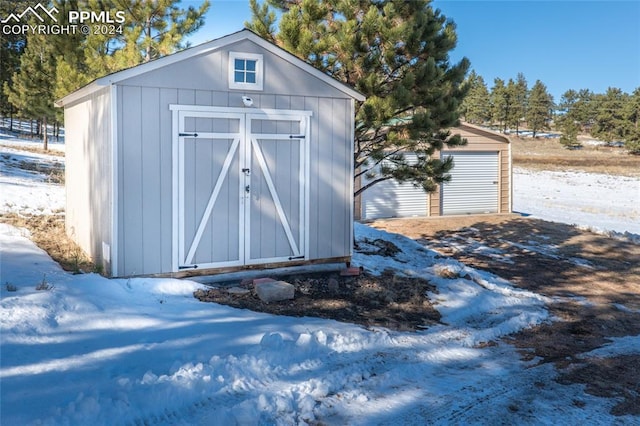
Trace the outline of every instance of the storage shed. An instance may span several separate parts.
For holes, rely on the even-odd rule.
[[[57,102],[64,109],[66,138],[66,231],[111,277],[157,274],[182,275],[247,268],[349,260],[352,252],[353,202],[353,141],[355,101],[364,101],[362,95],[246,29],[172,55],[100,78]]]
[[[443,158],[451,156],[454,162],[450,181],[439,186],[438,190],[430,194],[425,193],[422,188],[415,188],[412,183],[399,183],[394,180],[383,181],[364,191],[356,200],[356,218],[364,220],[382,218],[481,214],[490,213],[512,213],[512,194],[511,147],[509,141],[505,136],[468,124],[464,124],[450,130],[454,133],[459,134],[468,141],[466,146],[445,149],[435,154]],[[407,153],[409,161],[415,155]]]

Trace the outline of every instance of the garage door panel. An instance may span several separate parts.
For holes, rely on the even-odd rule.
[[[427,212],[427,194],[420,188],[415,188],[412,184],[408,183],[400,184],[392,180],[388,180],[375,185],[363,192],[362,198],[364,219],[370,219],[396,217],[426,216]]]
[[[361,197],[362,203],[362,219],[371,219],[397,217],[418,217],[427,215],[428,203],[428,194],[420,187],[416,187],[410,182],[399,183],[392,179],[374,185],[363,192]],[[417,161],[417,156],[412,153],[406,153],[405,158],[409,164],[415,164]],[[368,181],[365,177],[363,180],[363,185],[367,185]]]
[[[492,213],[498,212],[498,185],[499,181],[498,170],[498,152],[442,152],[442,158],[453,157],[454,166],[450,173],[451,177],[450,181],[442,185],[441,194],[441,206],[443,215]]]

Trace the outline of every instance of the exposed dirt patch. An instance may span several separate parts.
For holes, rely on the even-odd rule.
[[[568,225],[512,216],[495,216],[430,219],[381,220],[373,223],[375,227],[407,235],[440,252],[475,268],[486,270],[511,281],[516,286],[555,298],[556,302],[549,306],[551,313],[559,320],[532,328],[505,339],[519,349],[524,359],[555,363],[562,373],[558,380],[562,383],[584,383],[588,392],[595,395],[620,397],[624,400],[612,410],[612,414],[638,414],[640,403],[640,372],[637,356],[626,355],[604,358],[589,357],[585,354],[609,342],[612,337],[634,336],[640,334],[640,245],[579,229]]]
[[[636,367],[640,364],[640,355],[622,355],[617,357],[607,358],[590,358],[582,364],[578,363],[574,365],[558,378],[558,383],[565,384],[581,383],[586,385],[586,392],[592,395],[611,398],[618,398],[622,400],[612,408],[611,413],[615,415],[640,415],[640,369]]]
[[[396,330],[414,331],[439,322],[440,314],[432,305],[426,294],[437,290],[425,279],[401,277],[389,271],[379,276],[373,276],[366,273],[356,277],[344,277],[337,273],[320,273],[283,276],[273,276],[272,278],[285,281],[295,286],[295,300],[270,303],[264,303],[255,294],[252,281],[222,283],[211,289],[196,291],[194,295],[201,301],[218,303],[268,313],[300,317],[310,316],[360,324],[367,327],[384,327]]]

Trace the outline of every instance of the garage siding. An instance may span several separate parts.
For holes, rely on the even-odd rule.
[[[511,193],[511,156],[509,140],[503,136],[471,125],[463,124],[450,130],[452,134],[459,134],[468,141],[466,146],[447,148],[442,152],[459,156],[456,166],[451,173],[455,178],[458,173],[458,183],[450,184],[445,192],[441,184],[433,193],[425,194],[419,190],[414,190],[410,184],[403,187],[394,182],[390,183],[383,182],[366,190],[355,199],[356,218],[365,219],[388,217],[427,216],[439,216],[446,214],[510,213],[512,200]],[[484,194],[478,191],[476,180],[490,181],[490,186],[481,187]],[[466,159],[474,159],[481,164],[463,164]],[[355,183],[359,188],[366,183],[364,179]],[[444,153],[437,152],[433,154],[439,159]],[[487,153],[491,154],[491,159],[487,160]],[[412,196],[414,201],[408,201]]]

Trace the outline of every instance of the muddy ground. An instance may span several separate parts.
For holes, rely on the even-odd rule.
[[[519,348],[524,359],[538,359],[542,363],[553,362],[559,370],[559,383],[580,383],[586,385],[586,391],[592,395],[621,398],[611,412],[617,415],[627,414],[640,415],[640,355],[625,355],[603,358],[589,356],[585,354],[609,342],[612,337],[634,336],[640,334],[640,244],[585,231],[569,225],[513,216],[487,216],[437,219],[382,220],[371,224],[378,228],[407,235],[444,254],[459,260],[472,267],[488,271],[509,280],[518,287],[551,297],[555,300],[549,307],[550,311],[558,320],[510,336],[505,340]]]
[[[300,317],[307,316],[360,324],[366,327],[383,327],[404,331],[414,331],[439,322],[440,315],[427,296],[427,292],[434,292],[436,288],[424,279],[402,277],[395,275],[389,271],[381,276],[374,276],[364,273],[359,276],[340,276],[340,272],[274,276],[275,279],[283,280],[295,286],[295,296],[293,300],[274,303],[264,303],[253,293],[253,281],[220,283],[219,287],[204,291],[198,290],[195,295],[198,299],[268,313]],[[242,294],[241,289],[249,290]]]
[[[640,355],[626,355],[604,358],[596,358],[585,354],[609,342],[610,338],[640,334],[640,245],[578,229],[572,226],[510,215],[432,219],[381,220],[371,223],[373,227],[406,235],[445,255],[478,269],[486,270],[512,282],[515,286],[548,296],[555,301],[548,308],[558,320],[509,336],[504,340],[518,348],[523,359],[555,364],[559,372],[558,382],[566,384],[577,383],[586,384],[586,391],[594,395],[620,398],[612,413],[617,415],[628,414],[640,415]],[[342,277],[337,273],[329,273],[280,277],[296,286],[296,298],[291,301],[268,304],[262,302],[252,293],[252,281],[223,283],[219,288],[199,292],[195,295],[200,299],[263,312],[294,316],[314,316],[359,324],[369,327],[377,326],[412,332],[439,322],[440,316],[426,294],[436,290],[429,282],[421,279],[397,277],[390,271],[380,277],[363,274],[358,277]],[[394,247],[379,242],[380,254],[393,255]],[[238,287],[243,294],[228,293],[229,287]]]

